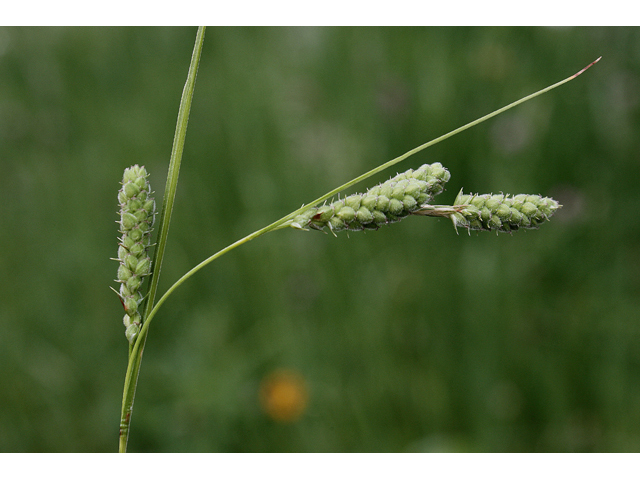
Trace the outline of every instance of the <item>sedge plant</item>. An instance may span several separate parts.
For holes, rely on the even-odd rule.
[[[191,276],[218,258],[239,246],[267,233],[286,228],[301,230],[325,230],[335,234],[341,231],[376,230],[382,226],[395,223],[411,215],[449,218],[456,229],[503,232],[537,228],[548,220],[562,206],[552,198],[526,194],[464,194],[461,190],[452,205],[433,205],[434,197],[441,193],[452,175],[441,163],[426,164],[414,170],[410,169],[364,192],[340,198],[340,192],[394,165],[427,148],[570,81],[601,59],[599,58],[575,74],[413,149],[359,176],[264,227],[244,237],[210,256],[183,275],[155,302],[156,294],[176,191],[189,114],[204,37],[205,27],[200,27],[197,32],[192,58],[181,100],[166,184],[160,210],[156,242],[152,245],[152,234],[156,211],[156,205],[145,168],[135,165],[125,170],[118,198],[120,209],[120,234],[117,259],[119,263],[116,282],[121,286],[116,291],[124,308],[125,335],[129,343],[128,365],[125,378],[120,423],[119,452],[126,452],[136,387],[149,326],[168,297]],[[146,295],[141,292],[147,276],[149,280]],[[154,245],[153,259],[148,253]]]

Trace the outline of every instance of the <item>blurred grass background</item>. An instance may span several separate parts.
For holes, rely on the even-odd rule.
[[[139,380],[129,451],[570,451],[638,451],[640,447],[640,222],[639,218],[640,28],[508,28],[208,28],[199,72],[160,291],[210,254],[369,169],[439,135],[572,74],[602,54],[603,61],[573,82],[428,150],[360,186],[361,190],[408,168],[439,161],[453,174],[438,203],[451,203],[460,188],[475,192],[540,193],[558,198],[565,206],[542,230],[503,234],[456,234],[448,221],[414,217],[376,232],[324,235],[318,232],[278,231],[256,240],[221,258],[181,287],[163,307],[151,329]],[[163,191],[178,107],[195,38],[195,28],[1,28],[0,41],[0,451],[115,451],[127,351],[120,302],[110,289],[116,274],[117,192],[123,169],[134,163],[146,165],[159,198]]]

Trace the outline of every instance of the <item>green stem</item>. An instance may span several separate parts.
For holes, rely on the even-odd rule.
[[[160,217],[158,238],[152,263],[153,271],[143,317],[143,324],[146,328],[146,319],[150,317],[151,306],[153,306],[159,280],[166,244],[172,211],[176,193],[180,166],[183,152],[190,110],[204,38],[205,27],[199,27],[192,56],[186,83],[182,94],[165,190]],[[120,454],[126,451],[133,405],[140,367],[148,329],[144,328],[139,334],[134,346],[129,349],[129,360],[125,380],[120,424],[119,447]]]

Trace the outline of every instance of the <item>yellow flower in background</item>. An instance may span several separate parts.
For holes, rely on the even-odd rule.
[[[260,401],[262,408],[269,417],[276,421],[288,423],[297,421],[306,409],[308,401],[308,391],[303,377],[297,372],[290,370],[276,370],[265,377],[262,381],[260,387]]]

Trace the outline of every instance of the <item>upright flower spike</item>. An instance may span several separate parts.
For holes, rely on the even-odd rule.
[[[116,282],[120,283],[120,289],[118,293],[122,301],[126,313],[123,322],[126,329],[125,335],[131,345],[140,331],[142,320],[139,309],[144,297],[139,290],[145,277],[149,275],[151,270],[151,260],[147,252],[150,245],[150,236],[155,216],[155,202],[147,179],[148,174],[143,166],[135,165],[124,170],[122,186],[118,194],[120,210],[120,232],[123,236],[119,239],[118,258],[119,264]]]
[[[364,194],[357,193],[331,203],[322,207],[312,208],[293,219],[289,226],[299,229],[310,228],[320,230],[327,227],[333,232],[344,230],[358,231],[368,229],[377,229],[382,225],[396,222],[407,216],[419,207],[432,201],[433,197],[443,191],[444,185],[450,178],[450,172],[439,163],[435,163],[430,165],[426,164],[415,170],[410,169],[370,189]]]

